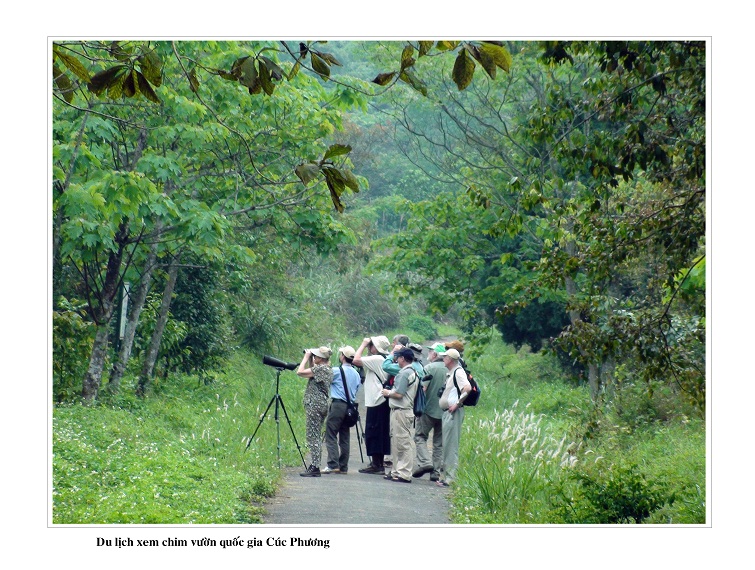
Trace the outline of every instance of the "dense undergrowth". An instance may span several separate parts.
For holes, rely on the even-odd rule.
[[[467,411],[462,443],[458,486],[452,491],[452,522],[479,524],[568,524],[643,523],[701,524],[706,522],[705,424],[686,412],[671,394],[656,393],[653,399],[615,397],[597,408],[591,403],[585,387],[573,384],[548,355],[513,349],[496,340],[472,362],[475,375],[484,388],[481,404]],[[276,370],[262,364],[260,357],[238,349],[209,385],[193,376],[173,375],[156,383],[152,394],[143,400],[131,396],[130,386],[124,385],[121,395],[94,407],[60,405],[53,412],[53,523],[63,524],[147,523],[154,524],[261,523],[261,500],[274,494],[279,477],[278,432],[280,428],[280,466],[301,466],[300,448],[306,458],[302,397],[305,382],[290,371],[281,372],[279,390],[295,434],[291,432],[281,409],[278,425],[271,406],[264,421],[259,420],[275,395]],[[293,352],[275,355],[290,362],[298,357]],[[341,343],[358,344],[359,339],[344,338]],[[440,326],[439,335],[453,332]]]

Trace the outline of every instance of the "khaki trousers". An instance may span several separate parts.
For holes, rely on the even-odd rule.
[[[413,410],[409,409],[396,408],[392,408],[390,420],[391,434],[391,450],[393,457],[393,464],[390,474],[394,477],[400,477],[407,480],[411,480],[413,468],[415,452],[415,446],[412,434],[412,428],[414,417]]]

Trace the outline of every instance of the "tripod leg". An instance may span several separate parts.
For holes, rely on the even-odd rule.
[[[250,437],[246,446],[245,451],[249,448],[256,434],[263,422],[269,410],[273,403],[276,399],[277,393],[270,401],[265,411],[260,418],[258,425],[251,437]]]
[[[360,458],[362,463],[364,463],[364,457],[362,447],[362,437],[360,434],[360,430],[361,428],[359,420],[355,425],[356,431],[358,444],[360,452]]]
[[[299,451],[303,464],[306,470],[307,467],[304,455],[298,442],[295,433],[288,416],[282,397],[278,396],[280,403],[280,407],[282,408],[284,416],[287,422],[297,448]]]

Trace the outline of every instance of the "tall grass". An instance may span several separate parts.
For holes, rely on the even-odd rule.
[[[239,352],[213,385],[205,385],[190,377],[176,375],[160,383],[155,394],[144,401],[123,397],[109,406],[87,407],[76,405],[55,408],[53,415],[53,522],[57,524],[146,523],[225,523],[260,522],[260,500],[273,494],[279,477],[277,431],[279,426],[281,438],[280,459],[283,466],[301,464],[301,458],[281,409],[276,424],[274,404],[262,423],[260,418],[275,394],[275,371],[248,353]],[[291,372],[285,371],[280,381],[280,393],[301,449],[306,454],[301,398],[304,383]],[[259,427],[247,450],[248,437]]]
[[[467,409],[461,444],[460,470],[452,497],[454,507],[452,518],[456,523],[536,524],[574,522],[590,523],[611,520],[611,509],[620,507],[627,489],[632,489],[638,503],[651,504],[653,508],[642,516],[643,523],[703,524],[706,520],[705,470],[705,424],[682,413],[668,414],[675,396],[667,391],[642,401],[642,417],[629,413],[628,403],[635,395],[627,392],[605,405],[596,406],[591,402],[586,387],[580,386],[562,372],[553,358],[541,353],[534,354],[525,348],[519,351],[505,345],[494,335],[490,344],[468,361],[482,387],[482,397],[477,407]],[[615,492],[606,505],[605,493],[594,492],[604,486],[607,493]],[[617,516],[614,522],[625,522]]]
[[[550,481],[559,477],[559,472],[573,466],[577,461],[576,453],[578,444],[567,441],[565,435],[559,438],[545,421],[543,415],[536,415],[527,408],[519,411],[519,403],[515,402],[508,410],[497,412],[489,419],[481,419],[465,426],[464,437],[472,443],[467,446],[464,456],[469,462],[460,479],[460,492],[466,500],[462,522],[490,522],[527,523],[538,522],[537,513],[542,512],[549,502]],[[473,517],[470,511],[477,512],[478,517]]]

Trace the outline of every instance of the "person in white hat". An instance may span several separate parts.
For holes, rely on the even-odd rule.
[[[448,487],[453,481],[458,464],[458,457],[461,429],[464,417],[463,401],[472,388],[465,371],[459,363],[461,357],[459,351],[454,348],[448,348],[443,358],[444,365],[448,371],[444,390],[439,401],[440,407],[443,411],[442,422],[442,440],[443,478],[436,483],[440,486]]]
[[[364,433],[366,452],[371,459],[370,464],[365,468],[359,469],[359,473],[376,474],[384,475],[385,470],[385,457],[390,455],[390,410],[388,401],[383,397],[381,392],[387,379],[386,373],[382,370],[382,365],[390,350],[390,341],[384,336],[364,337],[361,344],[357,349],[353,361],[354,365],[362,367],[365,371],[364,392],[364,400],[366,411]]]
[[[423,415],[417,419],[414,439],[416,448],[416,456],[413,477],[420,478],[426,473],[430,473],[430,481],[439,481],[442,464],[442,420],[443,412],[439,404],[440,393],[445,385],[447,370],[442,359],[446,351],[445,346],[441,343],[437,343],[428,347],[429,351],[428,356],[429,363],[425,367],[425,374],[422,384],[422,388],[426,394],[426,407]],[[428,450],[428,441],[432,431],[432,459]]]
[[[322,442],[321,436],[323,424],[328,412],[328,403],[329,391],[333,376],[329,362],[332,352],[326,345],[318,348],[306,349],[297,372],[299,376],[308,379],[303,401],[306,419],[306,438],[311,457],[311,462],[307,470],[299,475],[305,477],[320,477],[321,448]]]
[[[343,425],[347,407],[347,399],[341,372],[343,371],[345,378],[349,401],[355,401],[361,382],[359,374],[352,365],[355,354],[354,348],[350,346],[343,346],[338,352],[339,366],[332,368],[333,379],[330,388],[331,403],[325,424],[325,444],[327,452],[327,465],[321,472],[325,474],[335,473],[346,474],[348,470],[350,451],[350,428]]]

